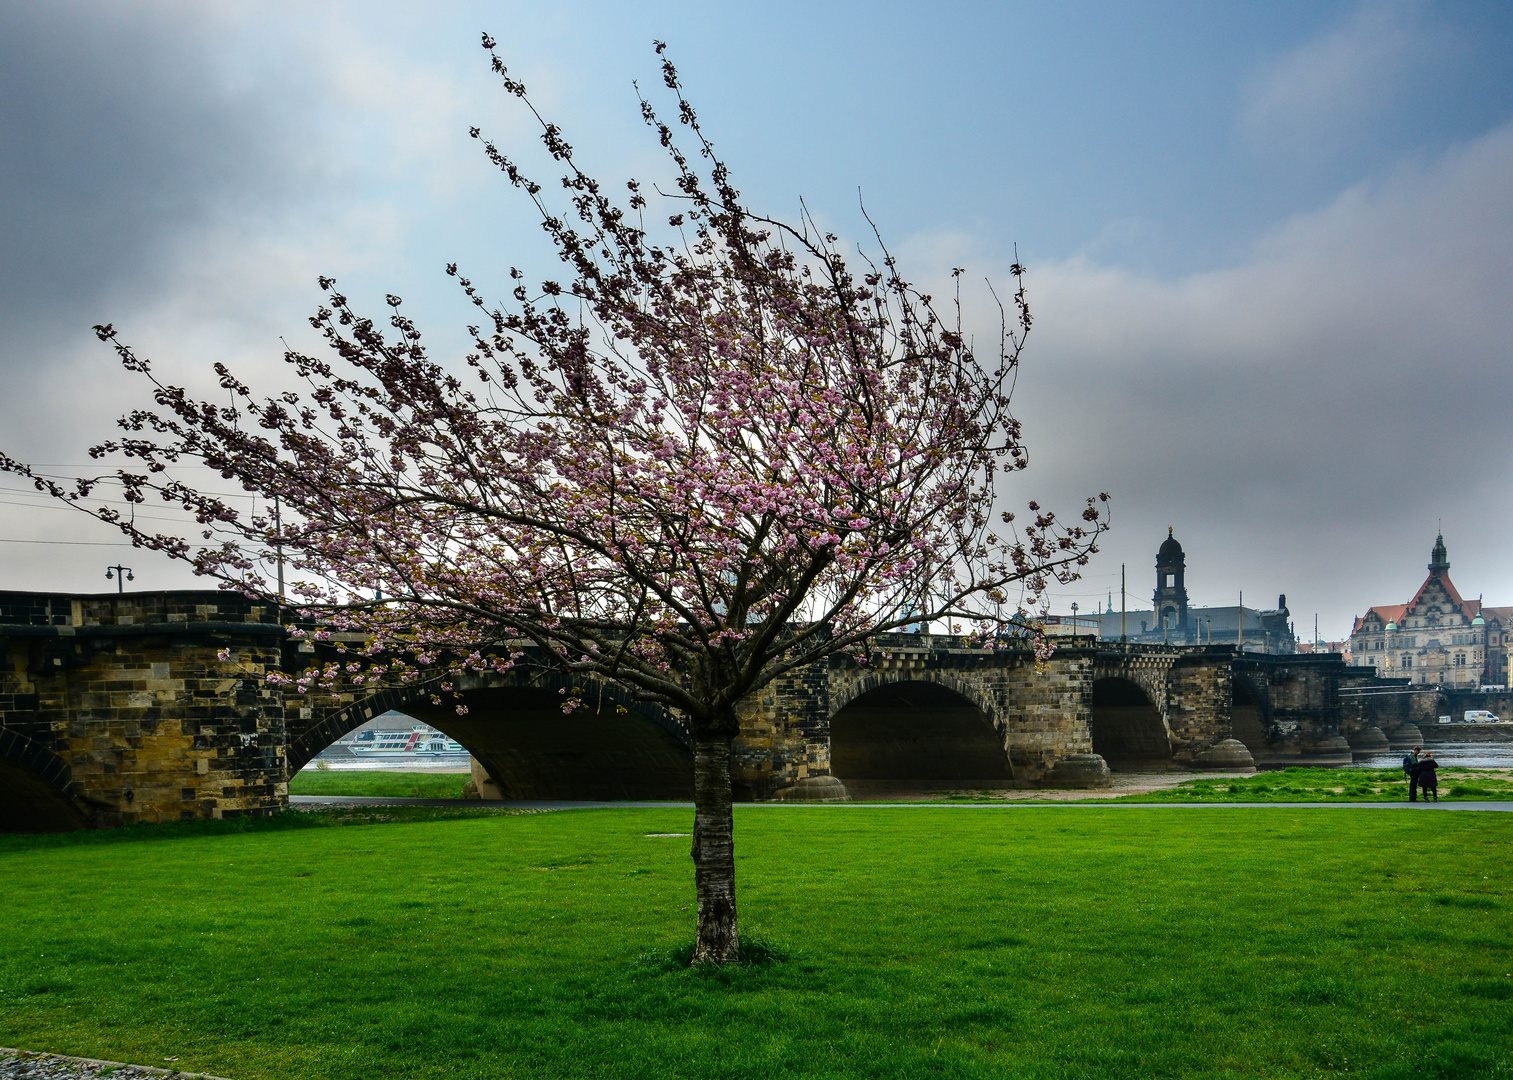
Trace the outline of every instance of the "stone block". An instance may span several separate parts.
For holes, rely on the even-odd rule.
[[[851,795],[844,784],[837,778],[832,776],[806,776],[795,784],[776,790],[772,796],[772,801],[787,802],[817,802],[830,803],[851,801]]]
[[[1249,749],[1239,740],[1232,738],[1226,738],[1209,748],[1194,755],[1191,762],[1195,768],[1206,770],[1222,770],[1255,772],[1255,761]]]
[[[1056,760],[1039,784],[1043,787],[1062,789],[1097,789],[1110,787],[1112,782],[1110,769],[1102,756],[1090,753],[1072,753]]]

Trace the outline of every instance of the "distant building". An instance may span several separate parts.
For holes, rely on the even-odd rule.
[[[1333,653],[1342,655],[1347,665],[1352,663],[1351,641],[1348,639],[1341,641],[1297,642],[1296,651],[1302,655]]]
[[[1513,607],[1485,607],[1479,599],[1464,600],[1449,576],[1450,563],[1441,533],[1432,548],[1428,576],[1408,604],[1376,606],[1355,621],[1350,641],[1353,663],[1374,668],[1381,677],[1410,678],[1414,683],[1459,687],[1506,684],[1508,680],[1508,637],[1513,625]]]
[[[1079,614],[1077,615],[1047,615],[1040,619],[1044,634],[1049,637],[1084,637],[1094,641],[1100,637],[1100,617],[1096,614]]]
[[[1174,644],[1223,644],[1244,647],[1246,651],[1289,654],[1296,651],[1296,640],[1290,623],[1285,594],[1279,595],[1277,607],[1269,610],[1239,607],[1190,607],[1185,582],[1185,553],[1169,527],[1169,535],[1157,551],[1156,578],[1152,609],[1122,611],[1115,609],[1102,613],[1099,623],[1100,639],[1118,641],[1122,637],[1143,643],[1166,642]]]

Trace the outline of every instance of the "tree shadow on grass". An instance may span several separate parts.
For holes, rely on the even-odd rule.
[[[733,964],[706,964],[691,968],[695,945],[693,940],[675,946],[648,950],[637,957],[636,965],[662,972],[691,972],[702,977],[715,978],[727,982],[744,969],[759,969],[786,963],[796,958],[797,952],[767,935],[760,927],[742,928],[740,936],[740,960]]]

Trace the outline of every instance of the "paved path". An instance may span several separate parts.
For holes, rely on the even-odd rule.
[[[879,803],[806,803],[800,802],[736,803],[736,809],[786,808],[805,807],[819,809],[869,808],[874,809],[947,808],[956,809],[1000,809],[1038,807],[1137,809],[1214,809],[1239,808],[1340,809],[1378,809],[1513,812],[1513,801],[1395,802],[1292,802],[1130,803],[1102,801],[1066,802],[1005,801],[986,803],[936,803],[911,801]],[[376,797],[290,796],[289,801],[293,808],[318,808],[402,806],[552,810],[591,809],[693,808],[692,802],[635,802],[468,800]]]

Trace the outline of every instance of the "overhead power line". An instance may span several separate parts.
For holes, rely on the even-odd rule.
[[[130,547],[135,546],[128,542],[90,542],[0,538],[0,542],[7,543],[67,546],[107,546]]]

